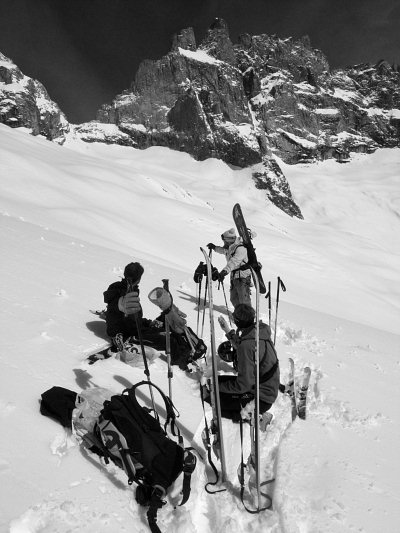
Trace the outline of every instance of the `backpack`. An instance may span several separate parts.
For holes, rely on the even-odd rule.
[[[98,420],[94,427],[94,439],[91,443],[99,450],[104,457],[106,462],[110,460],[125,471],[128,477],[128,484],[137,483],[136,500],[140,505],[149,507],[147,514],[148,522],[152,533],[160,533],[157,523],[157,512],[166,502],[162,500],[166,495],[169,487],[183,471],[182,505],[188,500],[190,493],[190,477],[196,465],[196,457],[190,452],[191,448],[183,449],[183,440],[175,423],[175,416],[174,407],[170,399],[155,385],[148,381],[144,381],[124,390],[122,394],[112,396],[109,401],[105,401]],[[166,421],[163,429],[159,420],[150,414],[149,409],[140,405],[136,397],[136,389],[144,385],[157,389],[164,401],[166,413]],[[169,424],[174,435],[176,430],[178,434],[179,444],[167,436],[166,428]]]
[[[170,335],[171,363],[179,366],[179,369],[186,370],[189,363],[198,359],[206,353],[207,347],[202,339],[197,336],[190,327],[186,326],[183,333],[178,333],[171,330]]]

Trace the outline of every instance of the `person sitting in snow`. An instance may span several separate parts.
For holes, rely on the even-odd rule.
[[[104,301],[107,305],[105,316],[106,320],[106,329],[108,336],[112,339],[113,345],[119,351],[122,345],[131,337],[139,340],[138,329],[138,324],[141,329],[144,344],[149,344],[154,348],[158,350],[165,350],[165,336],[162,331],[162,323],[157,319],[153,321],[148,319],[143,318],[142,308],[140,303],[139,290],[139,284],[144,271],[142,265],[137,262],[131,262],[124,268],[124,278],[120,281],[112,283],[104,293]]]
[[[233,313],[233,319],[237,328],[236,332],[230,329],[224,318],[220,317],[219,322],[227,337],[236,351],[236,376],[226,375],[218,377],[221,406],[221,416],[239,422],[241,409],[255,398],[255,377],[254,356],[256,345],[256,337],[255,310],[248,304],[238,304]],[[261,414],[269,410],[276,399],[278,394],[280,379],[279,363],[274,345],[271,339],[271,331],[269,326],[260,321],[259,328],[259,373],[260,377],[259,392],[259,409]],[[205,390],[206,401],[208,401],[208,394]]]
[[[226,275],[230,274],[230,300],[234,308],[239,304],[244,304],[251,305],[251,270],[245,267],[248,262],[248,257],[247,250],[242,242],[241,238],[236,236],[235,228],[232,228],[221,234],[224,245],[220,246],[210,243],[206,246],[211,250],[225,255],[227,262],[226,266],[221,270],[218,276],[219,281],[222,283]],[[254,232],[251,234],[254,236]]]

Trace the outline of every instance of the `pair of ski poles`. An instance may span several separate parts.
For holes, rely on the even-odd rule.
[[[138,335],[140,346],[145,369],[144,372],[147,378],[149,385],[149,389],[152,407],[156,418],[159,419],[155,404],[153,392],[151,384],[150,373],[147,359],[145,351],[142,333],[142,322],[141,317],[138,313],[134,313],[134,318]],[[127,289],[126,293],[132,292],[136,289],[137,282],[131,278],[127,278]]]
[[[203,274],[201,274],[198,279],[199,279],[198,284],[197,307],[198,307],[197,320],[196,334],[199,335],[200,308],[201,306],[201,289]],[[206,279],[204,295],[203,304],[203,313],[201,329],[200,337],[203,337],[204,330],[205,314],[207,298],[208,290],[208,284],[209,282],[207,274]],[[222,286],[223,294],[229,322],[232,325],[230,312],[229,311],[224,282],[220,280],[218,288],[219,290],[219,286]],[[209,255],[210,263],[212,258],[212,250],[210,250]]]
[[[275,309],[274,332],[274,339],[273,341],[275,346],[276,339],[277,327],[278,313],[280,294],[281,288],[283,292],[286,292],[286,288],[281,278],[278,275],[277,282],[277,287],[276,302]],[[271,283],[269,280],[268,285],[268,291],[265,297],[268,301],[269,324],[271,327],[272,313],[271,289]]]

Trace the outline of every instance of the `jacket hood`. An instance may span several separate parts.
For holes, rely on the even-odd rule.
[[[270,326],[260,321],[259,323],[260,339],[263,340],[267,341],[267,340],[271,339],[271,330]],[[247,339],[254,339],[255,337],[255,325],[243,330],[243,332],[241,338],[242,340]]]

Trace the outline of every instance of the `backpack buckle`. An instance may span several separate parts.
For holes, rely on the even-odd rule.
[[[197,462],[197,457],[189,451],[185,451],[184,460],[183,471],[185,475],[190,473],[190,475],[194,472]]]

